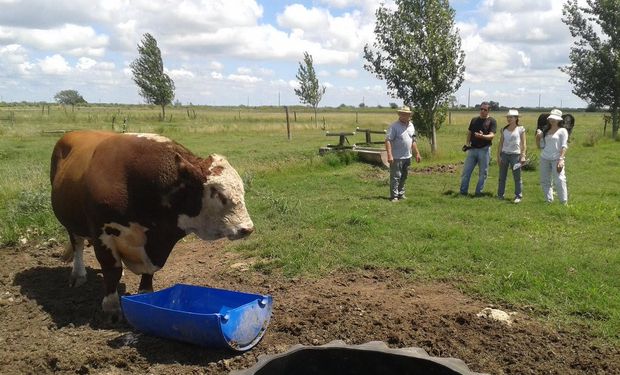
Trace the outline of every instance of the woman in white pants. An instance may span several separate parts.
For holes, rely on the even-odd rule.
[[[565,171],[565,154],[567,149],[568,137],[568,131],[563,127],[562,112],[557,109],[553,109],[547,120],[549,125],[542,131],[539,128],[536,132],[536,141],[537,145],[542,151],[540,159],[540,183],[547,202],[553,202],[553,191],[552,187],[554,184],[559,201],[563,204],[567,204],[568,195]]]

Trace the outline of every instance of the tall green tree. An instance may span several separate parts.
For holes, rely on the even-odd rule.
[[[54,95],[54,100],[62,105],[71,105],[72,109],[76,104],[87,104],[86,100],[81,96],[77,90],[62,90]]]
[[[573,85],[573,93],[590,104],[599,107],[608,106],[612,116],[612,138],[618,138],[620,99],[620,0],[586,0],[586,6],[580,7],[578,0],[569,0],[563,7],[563,20],[568,26],[575,41],[570,53],[571,65],[559,68],[570,76],[569,80]]]
[[[376,11],[375,40],[372,47],[367,44],[364,49],[364,56],[367,62],[364,68],[386,82],[389,92],[392,96],[402,99],[404,103],[412,107],[412,119],[418,132],[430,141],[432,153],[437,152],[437,141],[436,132],[445,121],[450,96],[458,90],[463,80],[465,55],[461,48],[461,40],[454,23],[455,12],[450,6],[448,0],[396,0],[397,9],[391,10],[383,5]]]
[[[163,62],[161,56],[161,52],[154,37],[147,32],[138,46],[139,57],[130,64],[133,75],[133,79],[140,89],[140,95],[144,98],[147,103],[161,106],[162,112],[162,119],[165,119],[165,106],[171,103],[174,98],[174,94],[175,86],[173,81],[164,71]]]
[[[317,112],[318,105],[320,102],[326,90],[325,86],[320,86],[313,65],[313,58],[308,52],[304,52],[304,61],[299,63],[298,72],[296,76],[299,82],[299,88],[294,90],[295,94],[299,97],[301,103],[310,105],[314,108],[315,127],[318,127]]]

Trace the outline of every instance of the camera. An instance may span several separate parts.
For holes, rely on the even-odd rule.
[[[463,144],[462,151],[464,152],[468,151],[471,147],[472,146],[464,145]]]

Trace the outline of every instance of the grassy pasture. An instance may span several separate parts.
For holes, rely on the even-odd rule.
[[[414,279],[451,281],[467,292],[498,303],[531,309],[537,316],[565,327],[583,323],[606,342],[620,343],[620,255],[616,241],[620,232],[620,144],[602,136],[602,114],[575,113],[576,125],[567,155],[569,207],[544,204],[537,171],[524,172],[524,201],[519,205],[489,197],[467,198],[457,196],[466,128],[474,112],[454,112],[451,125],[446,125],[438,132],[439,154],[431,155],[426,139],[418,140],[424,160],[415,169],[451,164],[457,166],[457,173],[413,173],[408,182],[408,201],[388,203],[388,172],[335,154],[319,158],[318,147],[338,140],[315,127],[310,110],[290,109],[292,140],[287,141],[284,111],[277,108],[180,108],[168,109],[166,121],[159,121],[157,107],[118,106],[84,107],[71,111],[52,106],[48,112],[46,107],[0,107],[0,249],[27,240],[32,244],[53,237],[64,239],[64,234],[50,211],[48,170],[51,151],[60,134],[44,132],[61,129],[110,129],[120,130],[126,117],[129,132],[160,132],[202,155],[214,152],[226,155],[245,180],[247,204],[258,229],[248,240],[230,245],[233,250],[260,260],[254,266],[261,271],[316,277],[333,270],[375,267],[396,268],[408,272]],[[320,111],[318,123],[333,131],[353,131],[355,127],[383,129],[397,117],[390,109]],[[520,121],[528,130],[529,154],[539,155],[532,138],[538,113],[525,113]],[[497,164],[493,161],[485,191],[496,193],[498,172]],[[351,137],[350,142],[363,142],[363,134]],[[509,175],[506,196],[510,196],[513,186]],[[494,113],[499,125],[503,124],[503,113]],[[469,189],[474,190],[476,171]]]

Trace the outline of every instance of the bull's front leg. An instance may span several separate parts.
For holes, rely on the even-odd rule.
[[[104,282],[104,297],[102,303],[102,309],[105,313],[110,314],[114,317],[118,318],[122,317],[118,292],[117,291],[120,279],[122,275],[122,263],[113,256],[111,250],[101,243],[98,240],[94,245],[96,256],[101,266]]]
[[[153,274],[142,274],[140,283],[138,293],[146,293],[153,292]]]
[[[122,275],[122,267],[113,267],[111,268],[102,268],[102,270],[104,281],[104,297],[102,303],[102,310],[116,318],[120,318],[122,316],[118,292],[117,290],[120,279]]]

